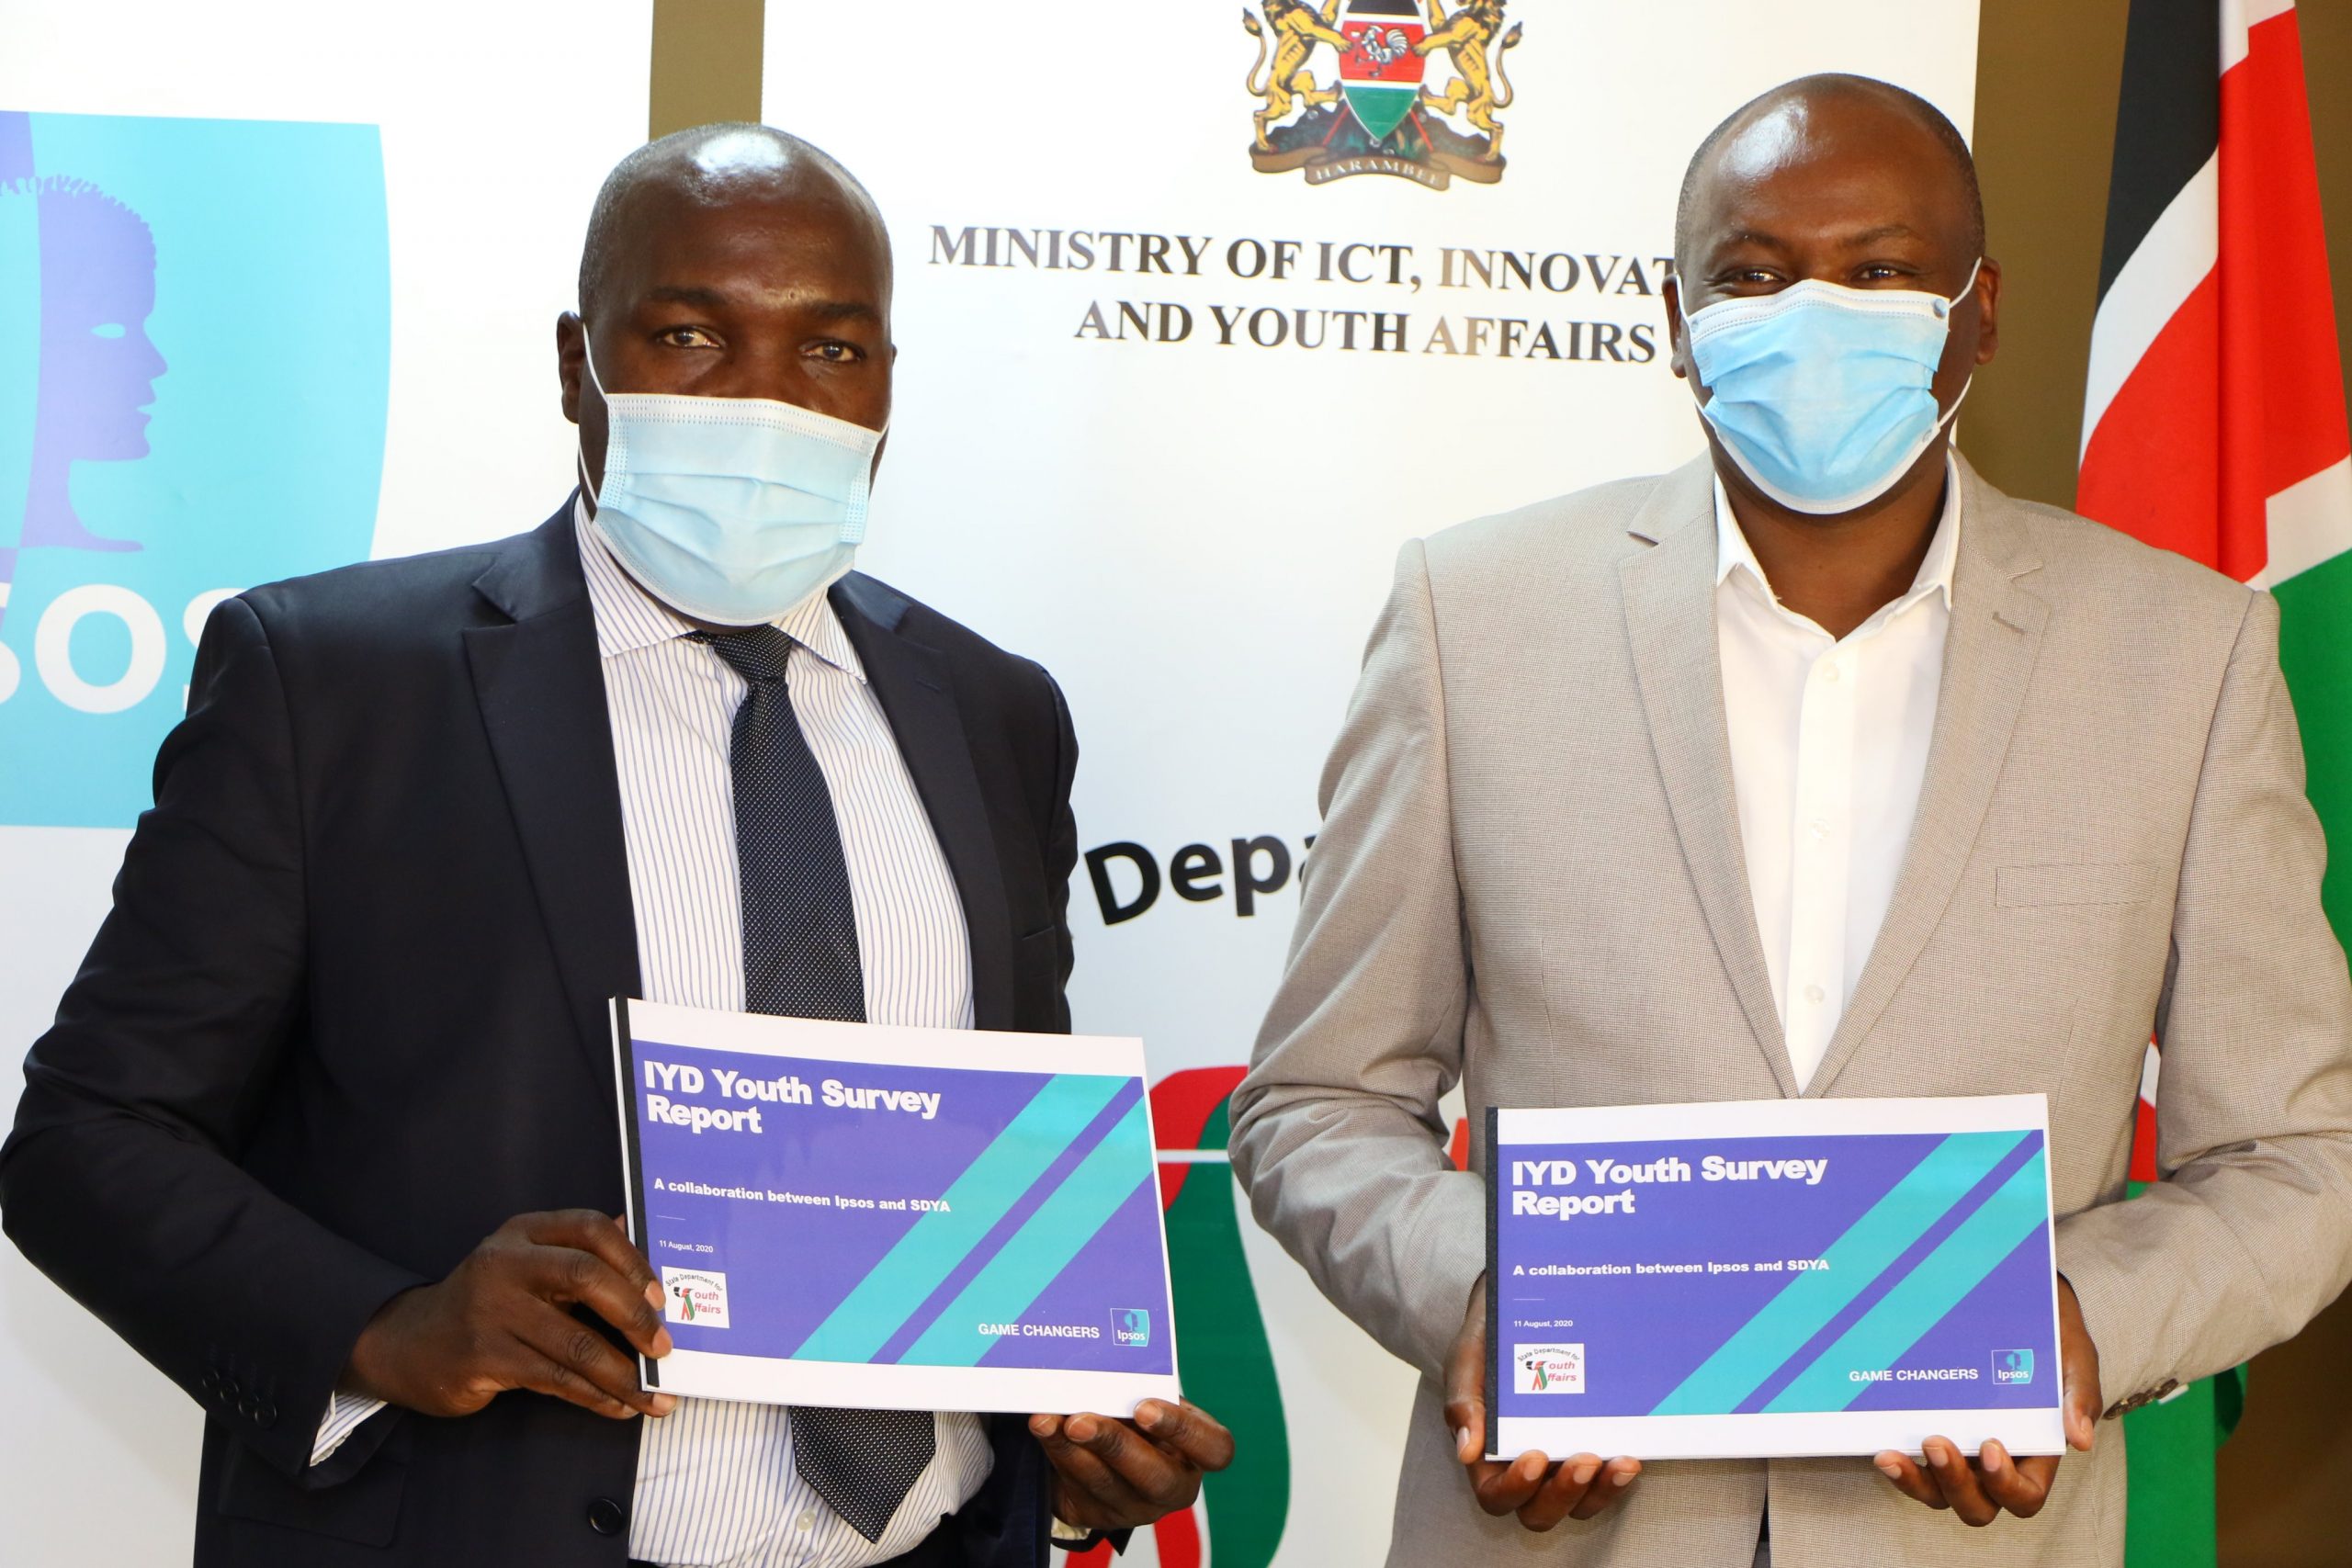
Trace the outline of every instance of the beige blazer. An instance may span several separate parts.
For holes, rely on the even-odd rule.
[[[1389,1562],[1405,1566],[1539,1562],[1629,1568],[1747,1568],[1769,1497],[1776,1568],[2120,1563],[2125,1458],[2119,1422],[2103,1421],[2094,1453],[2068,1457],[2046,1510],[1977,1531],[1902,1497],[1864,1460],[1658,1463],[1603,1517],[1537,1535],[1476,1508],[1442,1424],[1436,1375],[1484,1261],[1482,1179],[1449,1166],[1439,1098],[1461,1081],[1477,1140],[1487,1106],[1577,1106],[1791,1097],[1795,1091],[1753,914],[1736,815],[1713,603],[1717,544],[1705,460],[1664,476],[1609,485],[1408,543],[1321,787],[1324,813],[1287,969],[1233,1107],[1232,1161],[1261,1220],[1348,1315],[1424,1375],[1408,1433]],[[2278,653],[2274,600],[2081,518],[1999,494],[1962,463],[1964,504],[1942,689],[1919,811],[1889,913],[1809,1095],[1937,1096],[2039,1091],[2050,1097],[2058,1256],[2100,1350],[2106,1399],[2124,1404],[2232,1365],[2296,1331],[2352,1278],[2352,989],[2318,899],[2324,853]],[[2151,1029],[2163,1037],[2161,1186],[2130,1204],[2123,1199],[2135,1093]]]

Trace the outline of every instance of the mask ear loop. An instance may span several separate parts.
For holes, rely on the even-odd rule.
[[[1939,423],[1939,432],[1946,430],[1954,423],[1961,407],[1973,386],[1973,368],[1950,411],[1944,413]],[[1981,272],[1983,259],[1981,255],[1972,266],[1968,281],[1962,290],[1948,301],[1948,309],[1952,311],[1973,293]],[[1947,314],[1947,333],[1951,329]]]
[[[595,486],[591,482],[584,450],[584,428],[576,423],[575,459],[580,484],[593,514],[599,502]],[[593,386],[599,400],[606,403],[608,423],[608,443],[610,403],[594,363],[589,333],[583,313],[581,317],[583,360],[589,385]]]
[[[1965,301],[1973,292],[1980,276],[1983,259],[1981,255],[1973,265],[1969,278],[1961,290],[1947,301],[1950,308],[1956,310],[1960,304]]]

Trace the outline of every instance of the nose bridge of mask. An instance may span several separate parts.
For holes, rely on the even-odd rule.
[[[1818,336],[1823,350],[1891,352],[1915,359],[1925,354],[1929,364],[1939,358],[1948,330],[1951,302],[1941,296],[1908,291],[1855,289],[1820,280],[1805,280],[1769,296],[1727,299],[1707,307],[1689,318],[1690,342],[1702,380],[1712,386],[1709,360],[1739,355],[1739,344],[1781,345],[1782,335],[1769,329],[1783,323],[1793,329],[1800,315],[1807,319],[1805,332]]]

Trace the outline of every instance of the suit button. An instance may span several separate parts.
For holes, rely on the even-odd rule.
[[[599,1535],[611,1536],[619,1534],[627,1522],[626,1513],[621,1505],[612,1499],[600,1497],[591,1502],[586,1511],[587,1523]]]
[[[271,1401],[265,1399],[259,1401],[253,1418],[263,1429],[273,1427],[278,1416],[278,1410]]]

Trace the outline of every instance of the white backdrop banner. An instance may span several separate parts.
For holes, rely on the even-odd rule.
[[[1145,1037],[1151,1060],[1186,1388],[1237,1430],[1242,1459],[1125,1561],[1235,1568],[1378,1562],[1413,1375],[1339,1315],[1251,1222],[1224,1164],[1225,1107],[1279,971],[1317,822],[1314,788],[1400,542],[1461,520],[1687,459],[1702,444],[1689,393],[1669,373],[1660,294],[1684,162],[1713,123],[1756,91],[1814,70],[1855,70],[1913,87],[1969,130],[1977,33],[1973,0],[1757,11],[1718,0],[1603,5],[1531,0],[1352,0],[1046,11],[1001,27],[949,0],[900,0],[865,48],[847,49],[836,6],[767,0],[764,118],[840,155],[873,189],[894,231],[899,400],[863,566],[1049,667],[1066,686],[1079,730],[1076,1025]]]
[[[1977,24],[1969,0],[1757,13],[1717,0],[1600,6],[1539,0],[1271,0],[1243,7],[1105,7],[1002,28],[944,0],[902,0],[849,42],[838,6],[768,0],[765,118],[833,150],[875,189],[898,246],[899,403],[865,566],[1054,670],[1080,727],[1078,1027],[1148,1041],[1187,1385],[1240,1435],[1241,1462],[1127,1560],[1235,1568],[1378,1561],[1411,1375],[1335,1314],[1247,1219],[1224,1165],[1225,1105],[1277,974],[1315,825],[1313,786],[1399,541],[1460,519],[1680,460],[1699,448],[1687,395],[1667,370],[1660,303],[1675,192],[1689,149],[1737,100],[1807,70],[1854,69],[1913,86],[1968,128]],[[388,9],[249,0],[225,9],[149,0],[75,6],[0,0],[0,1049],[13,1058],[41,1031],[100,917],[156,744],[182,705],[196,628],[218,594],[291,573],[514,532],[538,520],[569,484],[572,434],[556,408],[551,347],[595,186],[645,127],[651,0],[497,7],[428,0]],[[0,1389],[24,1418],[0,1423],[0,1504],[25,1562],[184,1560],[195,1509],[198,1409],[14,1255],[0,1248]]]
[[[651,0],[577,0],[558,8],[419,0],[393,7],[258,0],[201,6],[155,0],[74,6],[0,0],[0,1044],[13,1108],[17,1058],[43,1028],[97,924],[161,737],[182,710],[196,633],[217,594],[302,571],[518,531],[546,516],[568,487],[572,436],[557,406],[552,321],[571,302],[580,239],[596,184],[646,128]],[[3,1247],[0,1253],[0,1511],[10,1522],[9,1561],[160,1563],[187,1560],[196,1506],[198,1407]]]

